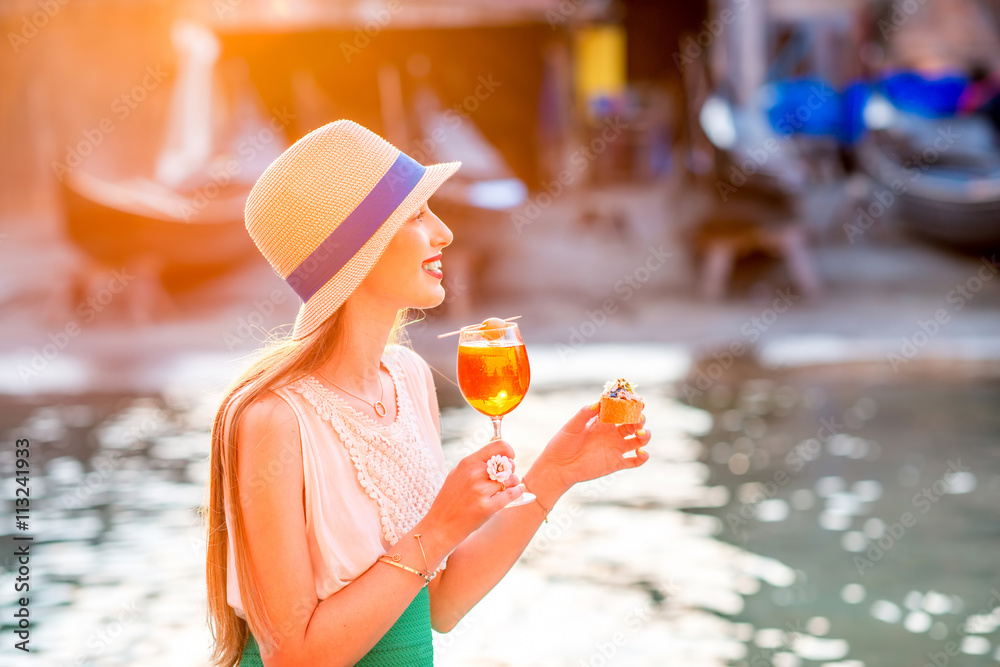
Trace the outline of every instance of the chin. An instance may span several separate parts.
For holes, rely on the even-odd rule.
[[[414,300],[413,304],[409,307],[416,309],[424,310],[433,308],[439,306],[444,302],[446,295],[442,286],[430,293],[426,293],[419,298]]]
[[[442,304],[446,297],[445,291],[442,287],[437,295],[430,299],[430,304],[425,308],[431,308],[436,307]]]

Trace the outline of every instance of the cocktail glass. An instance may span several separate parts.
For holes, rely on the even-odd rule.
[[[466,401],[475,409],[491,418],[494,429],[493,440],[501,439],[501,423],[503,417],[519,405],[527,392],[530,380],[530,368],[524,344],[517,323],[508,322],[502,327],[487,328],[483,325],[464,328],[460,334],[457,359],[457,372],[459,387]],[[533,501],[536,496],[526,491],[518,498],[505,507],[518,506]]]

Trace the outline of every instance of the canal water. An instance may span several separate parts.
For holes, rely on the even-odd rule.
[[[849,666],[992,665],[1000,659],[1000,381],[947,376],[869,380],[865,372],[744,369],[694,392],[682,380],[646,378],[637,389],[646,397],[651,460],[640,468],[579,485],[558,503],[520,561],[451,634],[435,635],[436,665],[595,665],[840,665]],[[211,392],[172,390],[159,394],[0,399],[5,517],[0,590],[4,665],[207,665],[208,633],[204,623],[204,541],[196,509],[203,500],[209,427],[219,396]],[[577,378],[570,382],[539,384],[505,421],[503,430],[524,470],[563,421],[601,392],[598,378]],[[489,420],[441,391],[445,456],[452,463],[481,446],[489,434]],[[14,650],[15,536],[33,536],[29,571],[32,656]],[[14,439],[26,437],[31,440],[31,511],[26,531],[14,527]]]
[[[830,380],[799,373],[784,377],[753,377],[735,386],[721,386],[694,401],[713,414],[713,430],[701,438],[701,457],[711,471],[708,484],[721,484],[733,492],[727,505],[704,512],[721,520],[719,538],[761,556],[776,558],[795,572],[787,586],[763,585],[745,598],[744,610],[732,617],[747,646],[749,664],[795,665],[821,663],[880,665],[991,665],[1000,662],[1000,419],[1000,384],[995,380],[965,380],[922,377],[886,382],[867,381],[863,372]]]

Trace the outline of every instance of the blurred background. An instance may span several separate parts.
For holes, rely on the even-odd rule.
[[[300,301],[257,252],[242,226],[245,197],[262,170],[298,137],[332,120],[348,117],[383,135],[423,164],[460,159],[464,166],[430,201],[456,237],[443,256],[447,300],[406,327],[411,344],[436,370],[446,457],[453,463],[489,439],[488,419],[468,408],[455,385],[455,339],[435,336],[490,316],[518,316],[532,366],[531,392],[503,427],[525,467],[578,406],[596,399],[605,381],[624,375],[646,399],[652,458],[646,466],[577,487],[560,502],[514,569],[451,634],[434,636],[438,665],[835,665],[839,666],[988,665],[1000,663],[1000,279],[1000,3],[993,0],[695,0],[679,4],[644,0],[368,0],[8,0],[0,6],[0,146],[0,370],[4,523],[0,571],[4,665],[207,665],[203,533],[196,512],[205,490],[210,423],[224,390],[268,333],[289,332]],[[31,535],[31,656],[15,649],[15,536]],[[15,444],[19,437],[31,440],[31,520],[15,525]]]

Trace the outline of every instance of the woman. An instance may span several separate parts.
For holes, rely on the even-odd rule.
[[[272,344],[228,390],[213,424],[209,491],[207,579],[210,626],[215,640],[213,660],[218,665],[269,665],[432,664],[431,628],[446,633],[497,583],[518,558],[556,501],[575,483],[645,463],[648,431],[597,423],[595,405],[584,407],[565,424],[522,478],[491,479],[485,464],[494,456],[515,457],[508,442],[492,441],[445,473],[433,380],[427,364],[409,348],[393,344],[407,308],[432,308],[443,301],[441,251],[453,240],[450,230],[427,208],[428,197],[461,163],[421,166],[377,135],[351,121],[339,120],[305,135],[277,159],[255,184],[246,204],[246,228],[264,256],[304,301],[289,339]],[[537,501],[500,511],[528,487]]]

